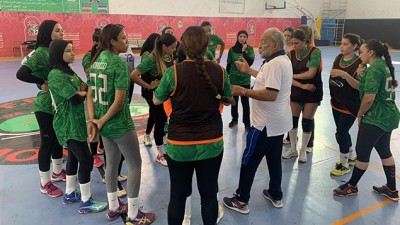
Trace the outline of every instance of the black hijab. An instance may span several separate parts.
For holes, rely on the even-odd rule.
[[[53,20],[45,20],[40,24],[37,37],[37,41],[35,47],[36,50],[39,47],[49,47],[50,44],[52,40],[51,37],[54,27],[58,22]]]
[[[244,30],[242,30],[238,32],[237,36],[237,40],[235,44],[232,48],[232,50],[236,53],[240,53],[244,52],[242,50],[243,46],[239,41],[238,39],[241,34],[245,34],[248,39],[248,33]],[[247,42],[248,41],[244,42],[247,43]]]
[[[51,42],[49,49],[49,58],[52,69],[57,69],[61,70],[70,75],[74,75],[75,72],[74,72],[68,64],[64,61],[63,56],[65,49],[70,42],[69,42],[65,40],[55,40]]]

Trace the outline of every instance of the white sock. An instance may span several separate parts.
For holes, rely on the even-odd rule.
[[[91,196],[90,183],[90,181],[84,184],[80,184],[79,187],[80,185],[81,194],[81,198],[82,202],[84,202],[88,201]]]
[[[307,145],[309,141],[312,134],[312,132],[308,132],[310,133],[303,132],[302,137],[302,144],[300,152],[301,151],[306,151]]]
[[[68,194],[70,194],[76,190],[76,183],[77,175],[67,175],[66,178],[66,189],[65,193]]]
[[[340,162],[343,166],[348,167],[349,165],[348,166],[349,153],[340,153]]]
[[[157,148],[159,155],[161,155],[165,154],[164,147],[164,145],[158,145]]]
[[[109,206],[109,210],[112,211],[117,211],[119,206],[119,200],[118,202],[117,192],[113,192],[111,193],[107,193],[108,200]]]
[[[295,128],[291,130],[290,129],[289,133],[291,148],[292,150],[296,150],[297,152],[296,148],[297,140],[297,134],[298,130],[299,129]]]
[[[60,159],[52,159],[53,169],[53,173],[58,174],[62,171],[62,162],[63,158],[58,158]]]
[[[50,171],[46,171],[46,172],[39,171],[40,178],[40,182],[42,186],[46,185],[50,180]]]
[[[128,198],[128,218],[133,219],[135,219],[138,213],[139,205],[139,201],[140,203],[139,197],[135,197],[137,198]]]
[[[186,216],[190,216],[191,214],[191,195],[188,197],[187,198],[185,204],[185,214]]]

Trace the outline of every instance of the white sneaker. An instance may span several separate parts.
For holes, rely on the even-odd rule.
[[[190,225],[191,223],[191,214],[187,215],[185,213],[184,219],[182,223],[182,225]]]
[[[118,181],[123,182],[127,181],[127,176],[123,175],[119,175],[118,177]]]
[[[163,166],[167,167],[168,166],[167,162],[165,158],[165,155],[158,155],[156,159],[157,163],[158,162]]]
[[[349,152],[349,160],[355,161],[357,159],[357,155],[355,151],[356,150],[351,149]]]
[[[102,178],[102,183],[104,183],[105,185],[106,181],[105,183],[105,178]]]
[[[300,154],[298,160],[299,162],[306,163],[307,161],[307,152],[304,150],[300,150]]]
[[[145,134],[143,138],[143,142],[145,146],[152,146],[152,141],[150,137],[150,135],[146,134]]]
[[[118,189],[117,193],[117,197],[119,198],[123,198],[127,196],[127,193],[125,189],[123,187],[122,189]]]
[[[307,147],[306,150],[307,153],[312,153],[313,151],[313,147]]]
[[[223,205],[218,204],[218,213],[217,222],[216,223],[218,224],[224,215],[224,210],[222,206]]]
[[[287,151],[285,152],[283,152],[282,157],[286,159],[288,159],[292,157],[297,157],[298,155],[297,149],[287,148]]]

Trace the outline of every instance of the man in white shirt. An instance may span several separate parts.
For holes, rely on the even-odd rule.
[[[252,89],[246,89],[242,87],[233,85],[231,88],[234,95],[252,97],[252,122],[253,126],[248,133],[246,148],[243,154],[240,175],[239,185],[233,198],[224,197],[224,205],[228,208],[243,214],[250,213],[248,202],[250,198],[250,192],[256,172],[261,161],[264,157],[266,158],[270,177],[269,189],[265,189],[263,192],[264,197],[272,202],[275,207],[280,208],[284,206],[282,201],[283,195],[281,188],[282,172],[281,160],[283,135],[289,131],[292,127],[292,115],[290,105],[290,96],[293,74],[291,62],[283,50],[284,44],[284,36],[277,28],[269,28],[263,34],[259,46],[260,56],[267,61],[259,71],[250,68],[246,62],[235,62],[238,69],[257,78]]]

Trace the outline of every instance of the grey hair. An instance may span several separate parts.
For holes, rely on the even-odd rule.
[[[268,29],[264,31],[266,32],[270,32],[271,34],[272,39],[278,43],[281,50],[282,48],[283,50],[284,44],[284,36],[282,32],[277,28],[273,27],[274,28],[268,28]]]

